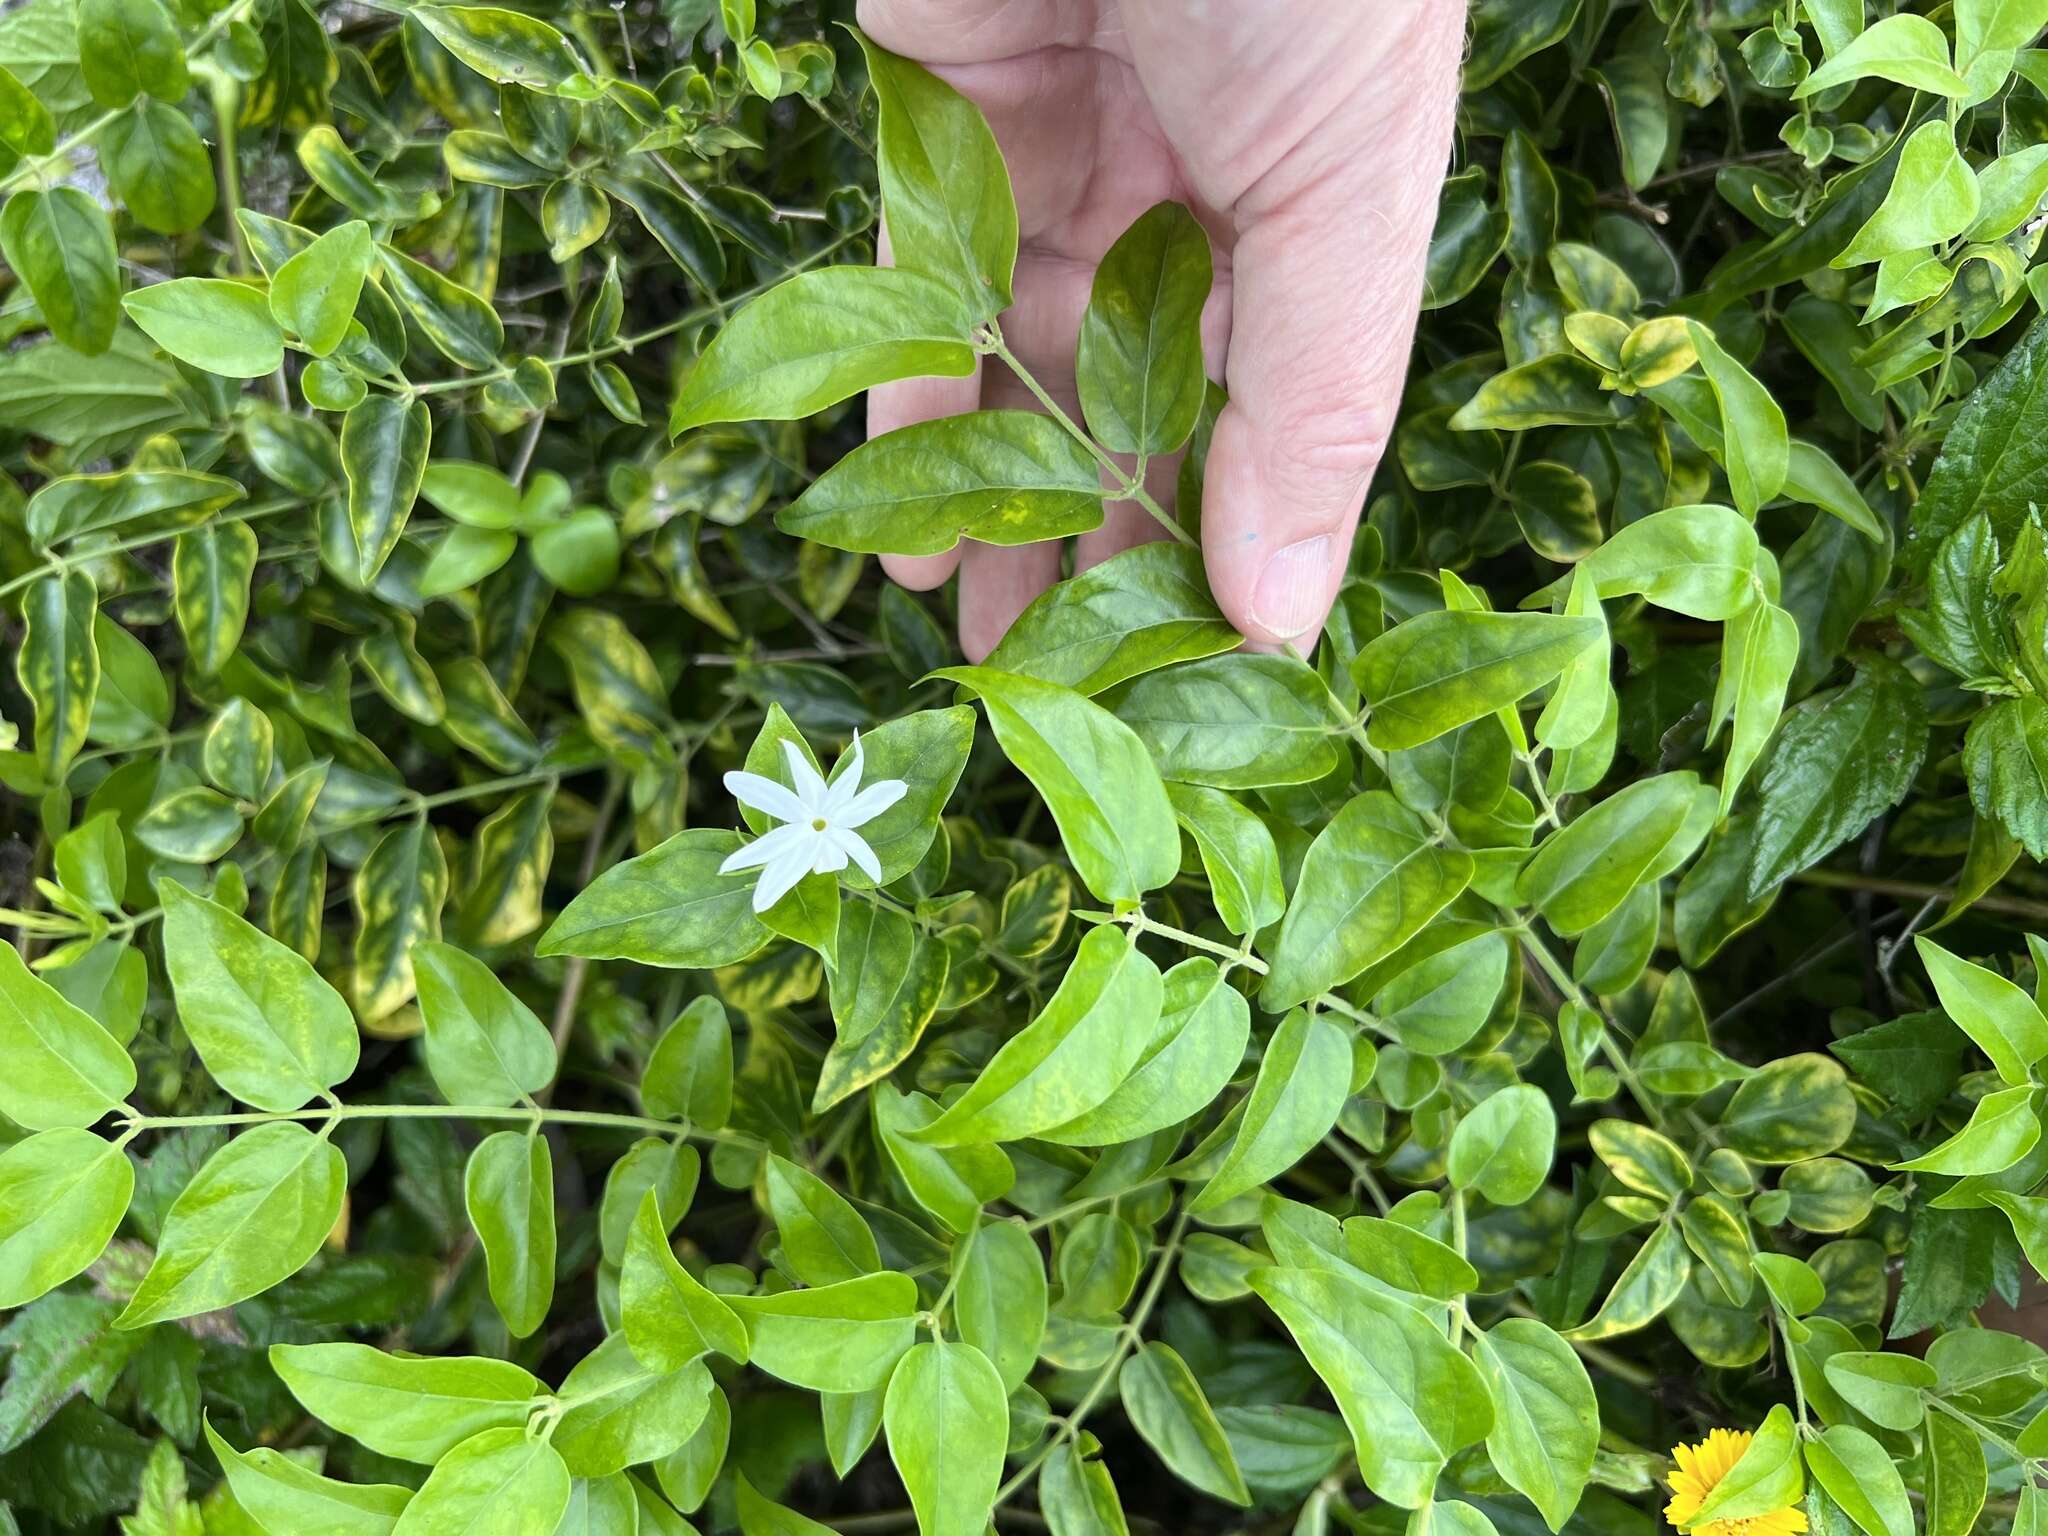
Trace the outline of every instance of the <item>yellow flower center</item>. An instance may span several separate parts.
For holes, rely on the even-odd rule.
[[[1676,1466],[1668,1480],[1673,1495],[1664,1512],[1671,1525],[1689,1536],[1802,1536],[1809,1528],[1804,1512],[1791,1506],[1756,1515],[1699,1522],[1697,1516],[1711,1494],[1746,1452],[1754,1436],[1749,1432],[1715,1428],[1699,1445],[1677,1445],[1672,1453]]]

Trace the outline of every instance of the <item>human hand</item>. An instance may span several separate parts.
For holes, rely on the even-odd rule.
[[[859,22],[880,45],[925,63],[981,106],[1010,165],[1021,224],[1014,307],[1001,317],[1006,345],[1073,415],[1075,342],[1099,257],[1138,215],[1163,198],[1189,202],[1211,235],[1217,277],[1202,320],[1206,369],[1229,390],[1207,457],[1201,535],[1211,587],[1226,616],[1252,641],[1313,643],[1342,579],[1362,498],[1392,429],[1421,293],[1427,247],[1449,148],[1466,14],[1461,0],[859,0]],[[906,587],[933,588],[960,570],[960,637],[970,660],[982,659],[1026,605],[1060,575],[1059,543],[1004,548],[968,543],[939,556],[883,556],[884,568]],[[869,435],[979,407],[1030,407],[1032,397],[1005,369],[886,385],[869,396]],[[1077,540],[1080,570],[1160,532],[1139,506],[1110,502],[1103,526]],[[1151,494],[1170,503],[1178,456],[1147,466]]]

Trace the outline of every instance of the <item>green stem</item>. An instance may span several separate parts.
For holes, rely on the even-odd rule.
[[[1226,963],[1225,970],[1232,966],[1242,966],[1260,975],[1265,975],[1269,969],[1266,963],[1250,955],[1246,950],[1218,943],[1182,929],[1157,922],[1137,909],[1113,920],[1129,927],[1134,934],[1149,933],[1222,958]]]
[[[1077,424],[1009,349],[998,332],[988,349],[1009,367],[1049,414],[1115,478],[1118,488],[1114,498],[1138,502],[1177,542],[1192,546],[1196,541],[1145,489],[1141,478],[1127,477],[1114,458]]]
[[[714,303],[688,310],[647,331],[578,352],[565,354],[554,361],[557,368],[597,361],[659,340],[707,319],[713,318],[783,282],[786,278],[821,264],[859,237],[849,232],[811,252],[782,274]],[[411,395],[426,395],[467,389],[512,376],[516,365],[502,366],[457,378],[405,385]]]
[[[736,1132],[704,1129],[683,1123],[615,1113],[515,1106],[388,1104],[352,1105],[336,1104],[281,1112],[254,1111],[199,1115],[131,1115],[118,1121],[131,1133],[145,1130],[256,1125],[287,1121],[337,1122],[360,1119],[426,1119],[441,1118],[557,1124],[627,1130],[672,1137],[734,1143],[751,1147],[762,1145],[755,1138]]]
[[[1042,1450],[998,1490],[990,1510],[998,1509],[1033,1479],[1056,1448],[1077,1435],[1084,1422],[1106,1394],[1126,1357],[1135,1347],[1160,1298],[1189,1223],[1189,1212],[1183,1207],[1156,1258],[1148,1284],[1130,1321],[1120,1330],[1116,1347],[1075,1409],[1059,1421],[1059,1427]]]
[[[559,769],[531,771],[478,782],[427,795],[409,791],[402,808],[408,813],[425,812],[442,806],[520,789],[541,783],[558,780],[562,775]]]
[[[162,528],[108,545],[96,547],[76,555],[51,556],[46,563],[0,584],[0,600],[51,574],[63,575],[78,564],[128,552],[170,540],[204,523],[182,527]],[[246,508],[218,514],[209,521],[217,523],[250,522],[288,511],[304,509],[304,501],[276,501],[256,504]]]

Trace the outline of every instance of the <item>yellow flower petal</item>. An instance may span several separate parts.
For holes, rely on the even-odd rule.
[[[1788,1507],[1753,1516],[1694,1525],[1699,1511],[1718,1484],[1740,1460],[1754,1438],[1750,1432],[1716,1428],[1696,1445],[1681,1444],[1672,1449],[1675,1470],[1666,1478],[1673,1495],[1664,1511],[1669,1524],[1690,1536],[1803,1536],[1808,1530],[1807,1516],[1798,1508]]]

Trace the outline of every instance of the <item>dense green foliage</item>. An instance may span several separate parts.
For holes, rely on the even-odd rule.
[[[2048,1351],[1988,1316],[2048,1268],[2048,535],[2048,289],[2035,266],[2048,173],[2048,0],[1479,0],[1414,373],[1336,613],[1310,657],[1239,652],[1191,543],[1217,389],[1193,335],[1210,257],[1185,210],[1153,209],[1108,254],[1077,343],[1080,418],[988,411],[861,441],[854,396],[880,381],[1015,364],[1000,334],[1019,233],[1004,163],[977,111],[926,73],[838,28],[838,7],[682,0],[548,13],[252,0],[33,0],[1,17],[0,598],[8,641],[0,1023],[0,1530],[218,1536],[1051,1530],[1653,1533],[1671,1444],[1719,1424],[1758,1431],[1702,1520],[1800,1508],[1825,1536],[2048,1530]],[[1145,501],[1166,536],[1055,586],[972,668],[939,605],[882,583],[864,558],[1085,531],[1118,494]],[[757,913],[755,872],[720,867],[783,816],[839,817],[835,788],[901,781],[852,818],[860,847]],[[1154,504],[1129,462],[1186,450],[1177,506]],[[896,269],[872,267],[876,192],[889,208]]]

